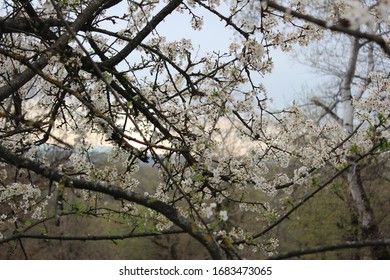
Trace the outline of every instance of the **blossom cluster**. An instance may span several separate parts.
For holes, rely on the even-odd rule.
[[[155,1],[125,2],[127,14],[113,16],[106,12],[90,15],[91,19],[76,31],[77,37],[73,39],[65,24],[53,23],[52,1],[37,1],[33,4],[50,27],[47,34],[36,33],[37,29],[4,36],[0,50],[0,86],[1,97],[0,125],[1,145],[16,157],[32,161],[64,176],[90,183],[77,191],[60,181],[54,182],[48,171],[41,172],[48,182],[45,186],[11,181],[9,171],[0,170],[0,202],[15,211],[15,217],[0,215],[0,222],[29,214],[32,219],[43,220],[56,193],[63,212],[103,217],[111,221],[113,216],[125,217],[134,228],[162,232],[173,228],[174,223],[186,231],[191,223],[203,233],[207,231],[224,249],[233,246],[232,240],[241,240],[239,249],[250,243],[253,252],[260,250],[270,255],[276,251],[279,242],[273,238],[253,240],[251,235],[280,218],[279,208],[269,201],[277,200],[281,188],[288,196],[294,187],[306,190],[321,183],[316,176],[345,167],[355,156],[362,156],[389,139],[388,124],[390,115],[389,76],[378,66],[370,68],[368,76],[358,75],[364,81],[359,95],[351,94],[356,130],[351,135],[341,121],[317,121],[306,115],[304,109],[295,104],[278,111],[272,110],[268,91],[261,82],[263,76],[272,72],[274,66],[271,54],[275,47],[287,52],[296,45],[307,46],[328,34],[326,29],[294,16],[291,11],[302,14],[316,12],[310,1],[288,1],[286,10],[274,8],[266,1],[228,1],[229,9],[224,9],[220,0],[201,1],[191,0],[183,2],[173,1]],[[388,16],[389,2],[384,0],[369,6],[360,1],[346,1],[338,0],[326,7],[328,13],[317,19],[336,23],[338,17],[347,19],[350,29],[370,32],[371,36],[383,28]],[[226,50],[196,48],[190,34],[172,41],[158,26],[168,15],[190,16],[186,23],[196,31],[208,28],[206,16],[216,16],[232,34],[233,42],[226,42]],[[75,29],[90,6],[97,3],[76,0],[61,8],[67,21]],[[143,163],[159,171],[159,182],[143,185],[137,176]],[[59,158],[41,156],[44,145],[58,146],[67,151]],[[99,144],[111,148],[97,159],[92,149]],[[6,96],[8,84],[20,82],[20,87]],[[103,189],[105,193],[113,192],[114,202],[106,200],[99,193]],[[124,191],[130,201],[114,196]],[[373,42],[360,41],[362,49]],[[24,163],[26,167],[36,171],[36,166]],[[354,90],[358,87],[354,81],[349,86]],[[82,207],[77,206],[78,199],[82,201]],[[349,100],[340,100],[341,106]]]

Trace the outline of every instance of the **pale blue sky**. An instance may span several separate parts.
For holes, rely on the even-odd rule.
[[[302,98],[300,92],[303,86],[312,86],[316,84],[319,79],[308,66],[299,63],[294,59],[290,53],[286,53],[278,50],[271,50],[271,55],[274,62],[274,68],[272,72],[259,81],[265,85],[269,95],[273,100],[272,107],[280,109],[292,104],[293,100],[298,100]],[[192,40],[195,50],[199,45],[200,53],[214,50],[223,52],[228,50],[229,44],[239,39],[233,32],[225,27],[225,23],[220,21],[216,16],[207,14],[200,11],[198,15],[204,15],[204,28],[200,31],[195,31],[191,28],[190,21],[191,18],[186,14],[181,14],[177,12],[172,13],[158,28],[159,34],[168,38],[166,39],[177,40],[184,37]]]

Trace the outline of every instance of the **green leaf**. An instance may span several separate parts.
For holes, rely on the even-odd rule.
[[[353,154],[358,155],[362,153],[363,151],[363,149],[357,145],[356,144],[352,144],[350,148],[350,150]]]
[[[379,123],[382,124],[383,124],[387,122],[387,120],[386,116],[382,113],[378,112],[377,117],[378,115]]]
[[[345,163],[340,164],[336,166],[336,170],[339,171],[343,170],[344,169],[348,166],[348,163],[345,162]]]
[[[390,142],[389,140],[385,138],[381,138],[379,142],[379,146],[378,147],[381,152],[385,152],[389,150],[390,148]]]
[[[312,177],[310,180],[310,185],[314,187],[318,186],[319,184],[319,179],[315,177]]]
[[[276,222],[278,219],[278,214],[274,212],[272,212],[269,214],[269,218],[271,222]]]
[[[73,202],[72,202],[71,206],[69,207],[71,207],[71,211],[75,211],[78,215],[81,215],[83,211],[84,207],[84,205],[82,201],[78,200],[77,200]]]
[[[202,182],[204,180],[204,176],[201,174],[197,174],[195,175],[194,175],[190,178],[195,182]]]

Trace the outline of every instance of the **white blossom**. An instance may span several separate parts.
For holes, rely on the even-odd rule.
[[[365,25],[371,28],[372,28],[374,24],[374,20],[372,15],[367,7],[362,5],[359,0],[349,0],[348,3],[348,7],[345,12],[345,17],[349,22],[351,30],[352,29],[359,29],[361,25]]]
[[[222,220],[226,222],[228,219],[228,215],[226,210],[222,210],[219,212],[219,216],[221,219]]]
[[[217,204],[215,203],[210,203],[209,206],[208,205],[205,209],[205,214],[207,218],[211,218],[214,214],[214,208],[216,208]]]

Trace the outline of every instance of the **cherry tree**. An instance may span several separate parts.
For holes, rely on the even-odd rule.
[[[321,71],[326,75],[330,76],[330,80],[326,85],[325,89],[321,89],[323,96],[315,95],[312,99],[313,104],[323,110],[318,119],[319,123],[327,116],[344,128],[348,134],[352,135],[356,126],[362,125],[365,120],[370,126],[370,133],[372,138],[380,137],[374,141],[380,141],[382,130],[386,129],[386,125],[382,127],[383,117],[382,112],[384,108],[376,108],[374,112],[365,110],[364,104],[371,101],[374,94],[382,101],[386,99],[386,91],[377,88],[378,76],[388,77],[388,61],[382,59],[381,50],[370,41],[360,39],[356,37],[350,37],[340,33],[337,37],[327,34],[321,40],[322,44],[315,45],[311,54],[305,53],[304,62]],[[362,180],[362,169],[368,166],[369,162],[357,162],[347,172],[347,177],[352,205],[357,215],[361,232],[357,239],[376,239],[380,237],[378,222],[375,218],[373,207]],[[362,2],[355,1],[348,3],[341,3],[337,2],[323,3],[316,7],[315,3],[309,8],[314,12],[321,13],[325,11],[330,11],[337,15],[346,14],[346,18],[340,19],[343,24],[355,30],[364,30],[372,34],[383,34],[387,32],[388,28],[385,21],[375,21],[372,12],[378,3],[371,1]],[[382,247],[372,246],[370,258],[388,258],[388,252]],[[346,159],[352,161],[362,150],[362,146],[356,142],[352,142],[349,148],[353,153]],[[385,164],[388,157],[386,156],[380,160]],[[379,8],[380,13],[384,12]]]
[[[375,48],[376,59],[386,61],[390,53],[388,41],[389,1],[335,1],[333,8],[323,13],[312,12],[311,1],[204,1],[198,0],[144,1],[94,0],[36,1],[3,1],[0,20],[1,42],[0,47],[1,65],[0,74],[1,129],[0,157],[1,161],[0,210],[1,245],[16,240],[22,249],[24,240],[30,238],[69,240],[111,240],[157,235],[186,234],[201,244],[213,259],[257,257],[276,254],[278,242],[269,232],[342,174],[348,174],[352,191],[362,161],[375,156],[388,156],[389,140],[389,73],[368,67],[365,83],[359,85],[362,91],[357,100],[351,90],[358,50],[353,51],[341,88],[343,115],[341,122],[317,122],[307,119],[295,104],[278,112],[271,110],[267,90],[262,84],[262,77],[272,72],[273,64],[270,52],[273,47],[288,51],[295,44],[307,45],[316,43],[325,36],[346,35],[359,50],[363,45]],[[170,40],[159,31],[159,26],[171,17],[180,14],[189,21],[180,22],[201,33],[205,15],[215,17],[225,25],[226,32],[234,32],[234,40],[227,43],[226,50],[210,49],[202,55],[184,33],[180,40]],[[101,219],[124,218],[124,234],[55,235],[46,224],[59,224],[72,214]],[[299,202],[283,213],[277,212],[267,200],[270,196],[315,184],[315,188]],[[152,164],[160,172],[161,183],[145,189],[135,177],[142,163]],[[390,243],[376,234],[367,234],[364,240],[339,245],[338,247],[386,246]],[[104,165],[93,160],[93,150],[97,142],[111,147]],[[226,146],[227,134],[239,148],[228,153],[221,148]],[[61,160],[53,160],[49,147],[63,150]],[[362,223],[371,223],[363,209],[361,213]],[[244,17],[251,11],[259,20],[252,21]],[[325,168],[332,171],[325,177],[318,177]],[[356,204],[365,197],[357,193]],[[271,171],[277,165],[279,172]]]

